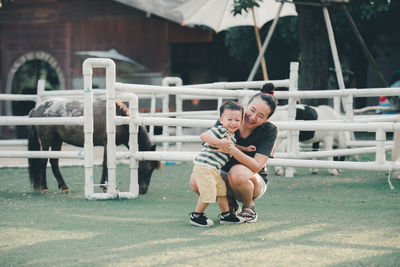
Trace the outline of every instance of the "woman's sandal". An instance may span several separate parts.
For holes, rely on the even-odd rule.
[[[240,210],[241,212],[240,207],[237,202],[235,198],[231,196],[227,196],[228,199],[229,211],[237,216],[240,212]]]
[[[241,213],[238,215],[244,219],[244,222],[251,223],[257,222],[257,218],[258,218],[257,214],[255,210],[255,206],[248,206],[244,205],[243,204]]]

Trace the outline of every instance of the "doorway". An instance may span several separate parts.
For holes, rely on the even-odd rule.
[[[41,79],[46,81],[45,90],[60,90],[60,82],[56,70],[47,62],[43,60],[37,59],[29,60],[22,64],[15,73],[14,78],[12,82],[11,91],[12,94],[37,94],[37,81]],[[31,109],[35,106],[35,102],[31,101],[12,101],[12,116],[23,116],[28,115]],[[27,126],[16,126],[16,138],[21,139],[27,137]]]

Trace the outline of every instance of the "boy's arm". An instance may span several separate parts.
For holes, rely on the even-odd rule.
[[[202,141],[207,143],[212,146],[225,145],[229,145],[234,143],[232,141],[225,138],[220,139],[208,131],[207,131],[200,134],[200,138]]]

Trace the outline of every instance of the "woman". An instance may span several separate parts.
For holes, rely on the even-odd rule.
[[[242,152],[232,144],[218,147],[217,151],[223,152],[233,156],[229,162],[222,168],[221,175],[227,182],[228,196],[234,197],[230,204],[231,208],[238,209],[235,198],[243,203],[242,210],[239,216],[243,217],[246,222],[257,222],[257,214],[255,209],[254,200],[261,198],[264,194],[267,188],[268,181],[263,173],[267,162],[271,156],[277,135],[277,127],[267,120],[275,111],[277,103],[276,99],[273,95],[274,86],[270,83],[264,85],[260,92],[251,98],[245,110],[244,119],[238,131],[235,132],[236,144],[243,146],[255,146],[255,151]],[[190,186],[194,192],[198,193],[198,189],[192,174],[190,181]]]

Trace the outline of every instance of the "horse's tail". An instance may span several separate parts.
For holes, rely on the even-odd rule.
[[[41,171],[40,166],[41,159],[39,158],[28,158],[29,176],[29,177],[34,189],[40,189],[41,183],[40,179],[40,175]],[[28,150],[31,151],[40,151],[40,144],[37,133],[36,127],[32,125],[31,125],[29,126],[28,127]]]

